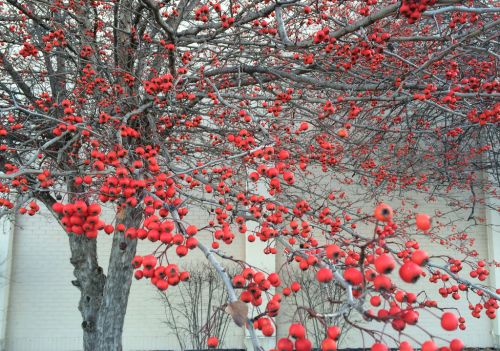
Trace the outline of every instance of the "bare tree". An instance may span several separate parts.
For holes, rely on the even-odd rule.
[[[179,289],[175,293],[169,292],[160,292],[161,300],[165,308],[165,323],[170,331],[176,338],[182,350],[197,349],[206,349],[207,339],[211,336],[215,336],[220,340],[220,345],[224,346],[224,340],[231,322],[230,315],[226,313],[224,308],[227,303],[228,295],[223,283],[219,278],[217,271],[211,266],[206,264],[189,268],[190,278],[186,283],[179,285]]]

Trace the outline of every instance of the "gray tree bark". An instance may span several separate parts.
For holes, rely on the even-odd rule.
[[[98,351],[122,351],[122,334],[130,289],[133,273],[133,268],[131,262],[136,253],[137,239],[126,239],[123,232],[115,232],[112,247],[107,277],[103,292],[102,299],[97,322],[97,343],[93,350]],[[121,217],[120,222],[124,223],[126,227],[137,227],[142,219],[142,212],[140,207],[130,208],[128,207],[117,215]]]
[[[78,308],[82,316],[83,344],[85,351],[95,350],[97,341],[97,322],[102,300],[103,291],[106,279],[102,269],[98,264],[97,256],[96,243],[96,239],[89,239],[84,236],[77,236],[73,234],[69,234],[69,240],[71,251],[71,257],[70,261],[74,268],[73,272],[76,279],[71,282],[80,290],[81,294]]]

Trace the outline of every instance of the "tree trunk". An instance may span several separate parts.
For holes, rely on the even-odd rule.
[[[94,351],[122,351],[122,334],[125,316],[133,273],[133,268],[131,262],[136,253],[137,239],[128,239],[124,237],[124,233],[115,231],[106,282],[103,293],[102,302],[97,323],[97,344]],[[140,207],[132,208],[128,207],[117,214],[120,220],[116,221],[124,223],[126,228],[131,227],[138,227],[142,218],[142,213]]]
[[[78,308],[82,316],[83,342],[83,347],[85,351],[95,350],[97,342],[97,324],[99,312],[101,306],[103,291],[106,280],[102,267],[99,266],[97,255],[97,244],[96,239],[90,239],[83,235],[76,235],[73,233],[68,233],[71,255],[70,261],[74,268],[73,273],[76,279],[71,282],[80,290],[81,294]],[[68,184],[68,188],[71,193],[70,200],[75,201],[77,197],[73,194],[81,193],[81,189],[73,184]]]
[[[82,316],[83,342],[84,350],[87,351],[95,350],[97,341],[97,323],[99,310],[101,306],[103,291],[106,279],[102,269],[98,264],[97,258],[96,239],[89,239],[84,236],[77,236],[73,234],[69,234],[69,239],[71,251],[71,257],[70,261],[74,268],[74,275],[76,280],[72,281],[73,285],[80,289],[81,295],[78,307]]]
[[[83,351],[122,351],[122,335],[123,327],[133,273],[133,268],[131,262],[136,253],[137,239],[126,239],[123,232],[115,231],[112,245],[107,278],[104,274],[102,269],[98,264],[96,239],[89,239],[83,235],[78,236],[72,233],[68,234],[71,252],[70,262],[74,267],[74,275],[76,279],[71,282],[80,290],[81,295],[78,307],[82,315],[83,343]],[[140,207],[128,208],[118,211],[116,224],[122,223],[127,227],[138,227],[142,220],[142,211]],[[59,215],[51,209],[55,200],[45,193],[41,193],[38,197],[54,215],[59,220]]]

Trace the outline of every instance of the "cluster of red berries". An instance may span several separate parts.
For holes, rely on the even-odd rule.
[[[173,76],[169,73],[158,77],[153,78],[150,80],[146,80],[144,83],[144,88],[147,93],[151,95],[157,95],[160,93],[167,94],[173,87]]]
[[[314,54],[312,53],[304,53],[303,56],[303,63],[307,65],[312,65],[314,62]]]
[[[449,67],[447,71],[446,72],[446,78],[447,80],[451,80],[458,76],[458,72],[459,74],[458,64],[456,61],[452,61],[450,62],[449,63]]]
[[[489,275],[489,271],[485,268],[484,267],[486,266],[486,262],[482,260],[481,260],[477,262],[477,267],[476,269],[471,271],[470,273],[470,277],[479,279],[480,281],[484,281],[488,276]]]
[[[275,329],[272,322],[270,318],[265,317],[261,317],[254,321],[254,328],[261,331],[264,336],[269,337],[273,335],[275,330]]]
[[[9,200],[5,198],[0,198],[0,207],[5,207],[9,209],[12,209],[14,206],[14,204]],[[0,187],[0,192],[2,192],[1,189],[1,184]]]
[[[19,213],[22,214],[26,214],[26,213],[31,216],[35,215],[40,209],[39,205],[34,201],[31,201],[29,205],[29,209],[24,207],[22,207],[19,209]]]
[[[466,23],[468,20],[471,24],[475,22],[479,19],[479,15],[477,13],[473,13],[467,14],[466,12],[462,13],[452,13],[452,17],[449,23],[449,28],[454,28],[458,25],[462,25]]]
[[[231,230],[231,228],[228,223],[224,221],[222,225],[222,228],[214,231],[214,235],[213,236],[215,240],[219,240],[223,241],[226,245],[230,245],[234,239],[235,237],[234,233]],[[221,222],[223,221],[222,217],[226,217],[227,219],[227,213],[223,212],[220,208],[215,211],[217,215],[221,220]],[[215,241],[212,244],[212,248],[216,249],[219,247],[219,243]]]
[[[408,19],[408,24],[413,24],[421,18],[423,12],[427,10],[428,6],[431,6],[435,4],[436,0],[403,0],[402,4],[400,8],[400,13]]]
[[[492,123],[496,124],[500,123],[500,103],[496,103],[491,109],[486,109],[478,114],[478,112],[475,108],[470,111],[467,116],[468,120],[473,123],[477,123],[480,125],[484,125],[488,123]]]
[[[463,284],[458,284],[460,285],[453,285],[449,287],[440,287],[438,291],[440,295],[444,298],[446,298],[451,295],[452,299],[459,300],[460,296],[459,291],[467,291],[468,287],[467,286]],[[431,278],[430,281],[432,281]]]
[[[197,247],[198,241],[194,236],[198,230],[196,226],[192,225],[189,226],[185,229],[187,237],[179,233],[173,233],[175,226],[174,222],[167,220],[161,222],[157,216],[149,216],[144,222],[144,228],[136,228],[132,227],[128,228],[122,228],[125,232],[125,237],[132,239],[140,239],[142,240],[147,239],[152,242],[160,241],[165,244],[170,245],[176,245],[176,253],[179,257],[183,257],[187,255],[189,251]]]
[[[107,229],[106,231],[109,235],[112,231],[112,228],[107,227],[104,221],[100,220],[99,216],[101,212],[101,207],[98,203],[87,204],[85,201],[79,200],[72,203],[64,204],[57,202],[52,205],[52,209],[57,213],[62,215],[61,222],[64,225],[67,232],[72,233],[76,235],[80,235],[84,234],[87,238],[96,238],[99,230]]]
[[[260,164],[255,172],[251,172],[249,176],[251,180],[255,182],[259,180],[261,176],[265,176],[270,179],[269,184],[270,190],[269,188],[270,194],[277,192],[281,192],[281,182],[278,175],[281,175],[283,179],[288,185],[292,185],[295,181],[295,177],[294,173],[289,170],[287,166],[284,162],[277,162],[274,167],[268,167],[263,164]],[[285,150],[281,150],[278,155],[278,159],[285,159],[289,157],[289,153]]]
[[[209,9],[208,5],[202,5],[202,6],[196,9],[195,12],[195,20],[205,22],[205,23],[208,22],[209,18]]]
[[[66,46],[65,36],[63,30],[60,29],[55,31],[51,32],[47,35],[42,35],[42,41],[46,43],[44,49],[45,51],[49,52],[55,47],[62,47]]]
[[[250,303],[255,306],[260,306],[262,303],[262,291],[268,291],[272,286],[277,287],[281,285],[281,281],[277,273],[270,273],[266,279],[264,272],[256,272],[252,269],[247,267],[241,273],[234,276],[232,280],[233,286],[236,288],[242,288],[246,289],[240,294],[240,300],[246,303]]]
[[[308,351],[312,350],[312,343],[306,336],[306,330],[303,324],[297,323],[292,323],[289,328],[289,337],[279,339],[276,346],[276,351],[290,351],[294,350],[299,351]],[[336,326],[327,327],[325,339],[321,342],[321,351],[336,351],[337,347],[336,341],[338,340],[341,330]]]
[[[92,47],[88,45],[83,45],[80,51],[80,57],[85,58],[90,57],[92,55],[93,51]]]
[[[167,290],[169,286],[175,286],[180,282],[189,280],[190,276],[189,272],[183,271],[181,272],[176,264],[169,264],[166,266],[157,266],[158,261],[156,257],[152,255],[145,256],[135,256],[132,261],[132,265],[136,270],[134,274],[136,279],[149,278],[152,284],[156,286],[159,290],[163,291]],[[142,270],[138,268],[143,267]]]
[[[37,179],[40,183],[40,187],[43,188],[48,188],[53,185],[54,185],[55,181],[52,177],[51,179],[51,172],[48,170],[43,170],[43,172],[37,175]]]
[[[269,103],[265,102],[263,104],[264,107],[266,107],[268,112],[276,117],[279,117],[283,109],[282,102],[282,101],[278,99],[273,102]],[[305,54],[304,58],[306,56]]]
[[[485,309],[485,314],[491,319],[495,319],[496,317],[496,310],[498,310],[500,306],[498,300],[497,300],[493,298],[489,298],[484,304],[477,303],[474,307],[471,303],[468,308],[472,311],[471,315],[476,318],[480,318],[480,314],[483,309]],[[498,295],[500,292],[500,288],[495,290]]]
[[[404,309],[402,309],[398,306],[396,302],[391,302],[389,309],[380,309],[377,314],[377,318],[384,320],[390,320],[392,328],[397,331],[401,331],[405,329],[407,325],[416,325],[418,322],[420,316],[419,313],[410,306]]]
[[[222,23],[222,27],[224,28],[228,28],[234,24],[235,20],[235,18],[233,17],[228,17],[227,15],[223,14],[219,16],[221,17],[220,18]]]
[[[277,28],[274,26],[270,26],[268,22],[264,19],[259,21],[258,19],[257,19],[252,22],[253,27],[261,27],[258,31],[258,33],[263,34],[268,34],[273,35],[273,36],[277,34]]]
[[[24,41],[23,46],[19,52],[19,54],[25,58],[29,56],[37,57],[38,51],[33,44]]]
[[[421,100],[431,99],[432,96],[431,93],[435,92],[437,89],[436,85],[432,84],[427,84],[425,89],[423,90],[422,94],[416,93],[412,97],[416,100]]]
[[[257,143],[254,137],[251,132],[245,129],[241,129],[237,135],[230,134],[228,135],[227,140],[231,143],[232,143],[237,147],[242,149],[243,150],[249,150],[257,144]]]
[[[208,22],[209,18],[209,13],[210,9],[209,9],[208,5],[202,5],[202,6],[195,10],[195,20],[201,21],[205,23]],[[235,22],[233,18],[229,23],[229,19],[225,15],[221,15],[222,9],[220,3],[213,3],[211,2],[210,4],[220,17],[224,25],[225,22],[227,26]]]
[[[314,35],[313,42],[316,44],[330,41],[329,33],[330,29],[327,27],[325,27],[315,33]],[[334,42],[336,41],[335,39]]]

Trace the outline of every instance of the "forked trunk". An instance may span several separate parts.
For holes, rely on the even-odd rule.
[[[128,299],[133,273],[131,262],[136,253],[137,239],[126,239],[123,232],[116,231],[114,235],[107,277],[104,274],[102,268],[98,265],[96,240],[70,234],[69,239],[71,251],[71,262],[74,267],[74,275],[76,279],[72,283],[80,290],[81,295],[78,307],[82,315],[83,343],[83,351],[122,351],[122,334]],[[124,223],[126,227],[137,227],[141,220],[141,212],[139,208],[128,208],[118,213],[117,223]]]

